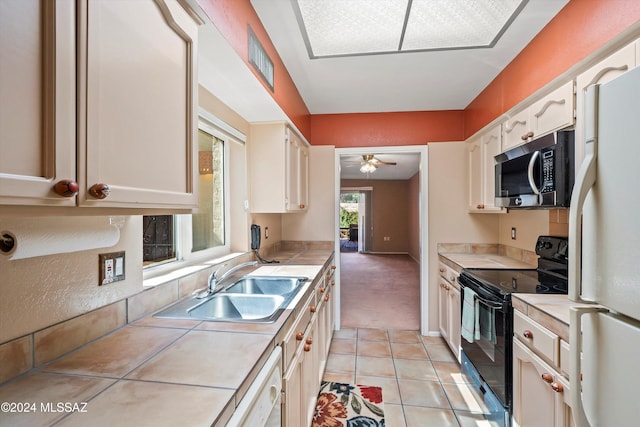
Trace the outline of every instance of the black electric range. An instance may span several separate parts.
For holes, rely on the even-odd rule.
[[[536,252],[539,256],[537,269],[463,269],[458,280],[462,290],[462,310],[464,311],[464,297],[466,293],[472,294],[478,310],[480,319],[484,320],[491,330],[483,332],[478,339],[470,341],[463,336],[461,340],[463,372],[470,376],[478,386],[479,391],[485,395],[485,401],[490,408],[490,402],[494,402],[495,412],[495,421],[500,425],[509,426],[512,407],[513,313],[511,298],[512,293],[547,294],[568,294],[568,241],[565,237],[539,236],[536,245]],[[480,324],[481,331],[484,325]]]

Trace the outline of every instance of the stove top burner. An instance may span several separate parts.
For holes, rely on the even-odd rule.
[[[482,269],[465,269],[466,274],[479,282],[484,286],[489,288],[495,293],[502,295],[514,293],[562,294],[567,294],[568,290],[567,283],[565,279],[546,274],[535,269],[527,270]]]

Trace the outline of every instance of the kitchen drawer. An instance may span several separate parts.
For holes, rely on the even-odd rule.
[[[564,340],[560,340],[560,370],[563,376],[567,378],[569,377],[570,363],[570,344]]]
[[[311,306],[315,312],[316,304],[316,300],[315,293],[312,293],[311,295],[302,307],[293,325],[284,338],[283,347],[283,357],[285,369],[286,368],[296,352],[298,345],[300,345],[304,336],[305,332],[313,314]]]
[[[514,310],[514,336],[516,337],[535,352],[542,357],[553,363],[554,366],[559,366],[559,337],[555,334],[519,312]]]

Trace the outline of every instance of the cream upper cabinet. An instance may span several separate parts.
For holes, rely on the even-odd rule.
[[[500,153],[501,147],[501,125],[499,124],[481,133],[476,135],[467,141],[468,157],[469,187],[469,199],[468,208],[470,212],[501,212],[504,210],[495,206],[495,156]]]
[[[197,142],[197,46],[198,24],[177,0],[146,0],[130,1],[86,0],[80,3],[79,88],[79,149],[80,183],[79,204],[85,206],[176,208],[197,206],[195,149]],[[102,200],[93,189],[102,184],[108,185],[110,194]]]
[[[541,99],[513,115],[504,122],[504,134],[502,152],[550,132],[574,125],[575,110],[574,95],[574,84],[571,80]]]
[[[76,181],[76,82],[75,78],[76,60],[75,1],[58,1],[22,0],[20,1],[0,1],[0,205],[40,205],[75,206],[75,197],[58,196],[54,191],[54,183],[63,180]]]
[[[308,206],[308,175],[309,153],[307,145],[297,133],[284,122],[276,123],[260,123],[251,125],[247,151],[248,156],[250,191],[250,211],[256,213],[280,213],[306,210]]]
[[[576,109],[577,113],[575,134],[576,148],[575,146],[576,171],[578,171],[584,156],[584,113],[586,89],[593,84],[600,84],[608,82],[635,67],[637,63],[636,57],[640,48],[640,40],[626,46],[612,54],[576,77]]]
[[[64,0],[52,2],[27,0],[0,3],[0,53],[3,66],[0,72],[0,204],[89,206],[116,208],[189,209],[197,206],[195,151],[197,132],[197,37],[199,25],[178,0],[109,1],[105,0]],[[58,185],[61,181],[72,183],[66,186]]]

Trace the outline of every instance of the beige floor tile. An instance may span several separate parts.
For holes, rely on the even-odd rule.
[[[430,361],[406,359],[394,359],[394,363],[397,375],[398,378],[431,381],[440,381]]]
[[[348,339],[334,338],[331,343],[330,350],[331,353],[344,354],[356,354],[356,339]]]
[[[332,382],[336,382],[343,383],[352,384],[356,383],[355,373],[350,374],[329,372],[325,371],[323,377],[323,381]]]
[[[425,344],[426,344],[447,345],[445,341],[442,337],[438,336],[421,336],[421,341]]]
[[[185,334],[185,330],[128,326],[77,350],[46,366],[43,371],[117,377],[122,377],[181,336]]]
[[[392,358],[372,357],[358,356],[356,362],[356,375],[358,376],[362,375],[367,376],[376,376],[395,377],[396,375]]]
[[[422,381],[403,379],[398,379],[399,387],[403,405],[421,406],[435,408],[451,409],[451,408],[443,388],[439,382],[433,381]]]
[[[355,374],[356,364],[356,356],[354,355],[330,354],[327,361],[325,370],[328,372],[337,373]]]
[[[392,357],[391,349],[388,341],[369,341],[359,340],[357,346],[357,356],[381,357],[385,357],[389,358]]]
[[[333,339],[356,339],[357,337],[357,329],[353,328],[346,328],[338,330],[337,330],[333,332]]]
[[[399,330],[389,330],[388,333],[390,342],[405,343],[421,343],[420,335],[418,331]]]
[[[457,417],[461,427],[500,427],[500,425],[496,420],[492,421],[486,420],[484,416],[481,414],[455,410],[454,412]]]
[[[457,362],[447,362],[431,361],[441,382],[446,383],[465,383],[469,381],[461,374],[460,367]]]
[[[457,362],[457,361],[450,349],[447,345],[437,345],[429,344],[431,345],[426,345],[426,349],[430,359],[433,361],[450,362]]]
[[[239,388],[254,367],[256,362],[270,345],[272,340],[270,336],[257,334],[236,334],[228,332],[190,331],[161,353],[131,373],[127,378],[144,380],[218,387]]]
[[[61,422],[58,426],[77,426],[110,427],[122,425],[139,426],[181,425],[198,426],[209,426],[224,409],[233,398],[233,391],[221,389],[168,384],[122,380],[88,403],[86,413],[75,413]]]
[[[356,378],[356,384],[362,385],[382,387],[382,394],[385,405],[388,403],[393,404],[402,404],[401,400],[397,380],[396,378],[375,376],[366,376],[358,375]]]
[[[487,413],[488,409],[484,402],[483,398],[473,386],[467,383],[447,384],[443,383],[442,385],[453,409],[471,412],[477,414]]]
[[[375,341],[388,341],[389,339],[388,335],[386,330],[381,329],[359,328],[357,331],[358,340]]]
[[[459,427],[459,424],[452,410],[410,406],[403,406],[406,422],[406,427],[424,427],[428,426],[439,427]]]
[[[391,347],[392,353],[394,358],[405,359],[413,359],[428,360],[429,358],[423,344],[419,343],[403,343],[391,342]]]
[[[384,407],[385,417],[385,425],[389,427],[406,427],[405,419],[402,405],[390,404],[385,401]]]

